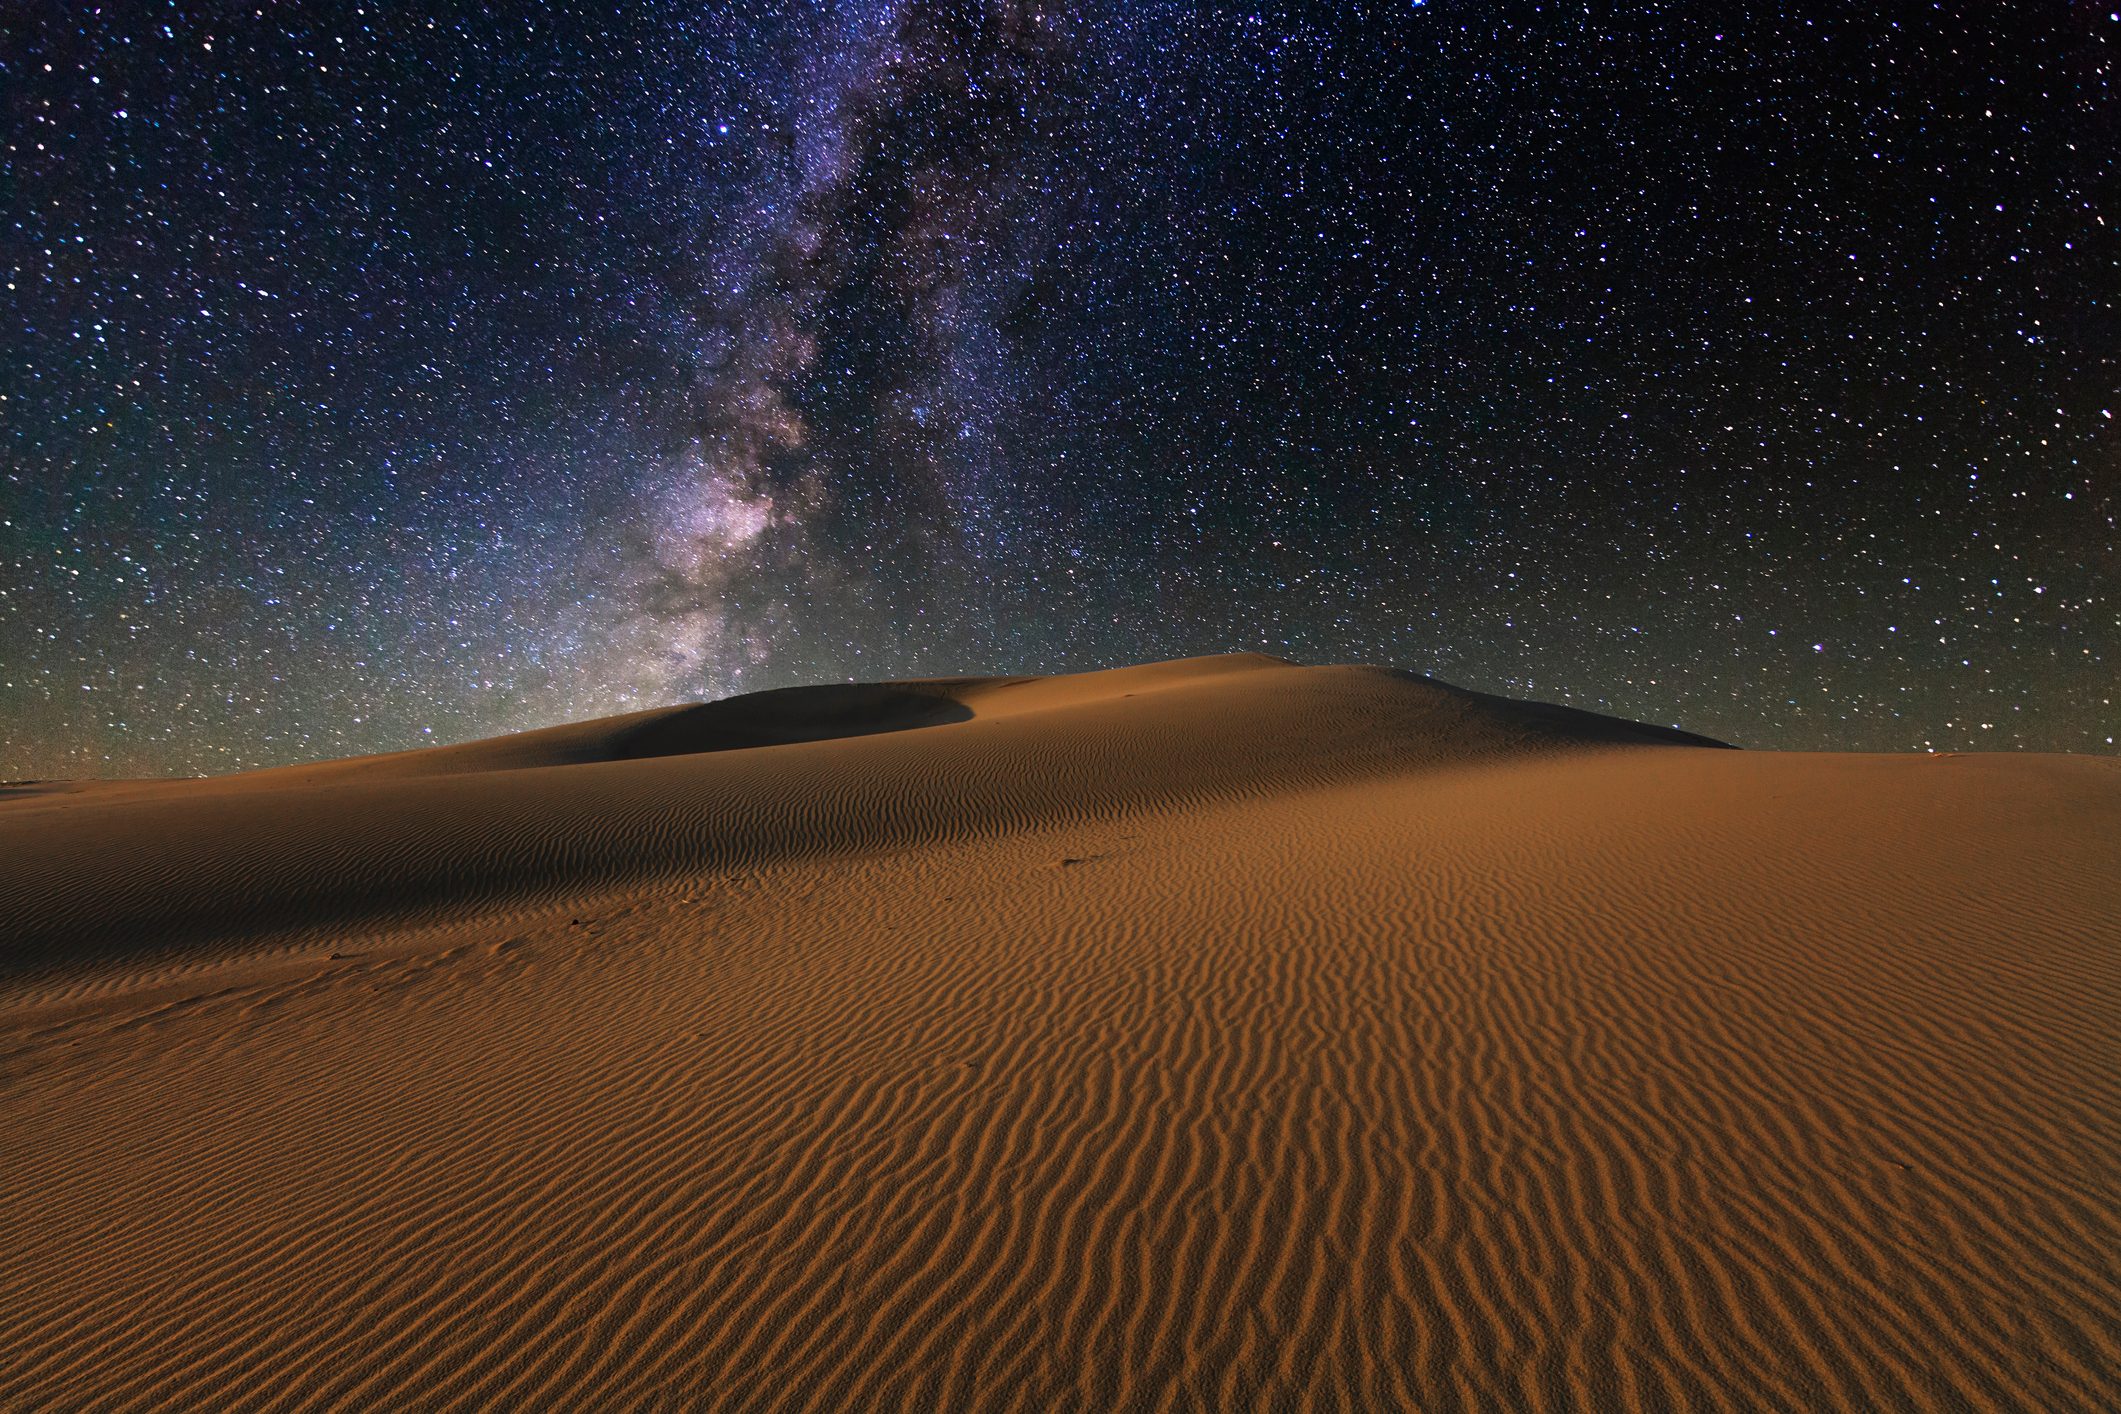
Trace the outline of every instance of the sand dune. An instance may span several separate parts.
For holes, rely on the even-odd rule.
[[[1400,674],[1238,656],[1078,676],[801,689],[409,754],[191,782],[42,787],[0,797],[0,1407],[953,1409],[2109,1407],[2121,1394],[2121,764],[2096,758],[1826,756],[1726,751],[1682,734],[1472,694]]]

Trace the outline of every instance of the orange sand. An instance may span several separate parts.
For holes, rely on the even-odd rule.
[[[1878,757],[1729,752],[1653,729],[1474,695],[1396,674],[1240,656],[1081,676],[797,690],[425,752],[199,781],[15,788],[0,794],[0,1407],[1025,1409],[2104,1408],[2121,1393],[2121,762],[2060,756]]]

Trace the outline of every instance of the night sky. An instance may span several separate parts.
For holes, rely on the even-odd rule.
[[[1230,649],[1382,664],[1778,748],[2115,750],[2121,652],[2121,15],[2100,4],[1630,3],[807,3],[482,6],[120,2],[12,5],[0,30],[0,475],[0,777],[197,773],[441,742],[756,688],[836,679],[1073,670]]]

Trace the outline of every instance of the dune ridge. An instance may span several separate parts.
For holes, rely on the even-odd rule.
[[[141,840],[181,819],[205,831],[184,869],[208,868],[249,819],[297,819],[277,847],[400,888],[418,850],[460,850],[441,877],[477,899],[383,913],[298,887],[300,868],[221,860],[251,890],[292,889],[292,931],[196,935],[175,945],[64,926],[107,881],[36,880],[65,850],[0,876],[53,931],[14,955],[0,1010],[0,1293],[0,1407],[1181,1408],[2107,1408],[2121,1391],[2121,1163],[2121,766],[2093,758],[1823,756],[1713,750],[1684,735],[1488,699],[1389,673],[1217,660],[1070,678],[899,685],[877,707],[900,728],[830,736],[827,700],[797,741],[626,757],[658,721],[694,742],[750,729],[741,713],[620,719],[410,772],[384,757],[313,776],[268,773],[83,806],[94,794],[0,805],[4,839]],[[139,928],[148,905],[128,895],[103,916]]]
[[[0,956],[0,976],[136,949],[329,932],[359,920],[406,925],[510,906],[524,908],[679,872],[752,870],[774,860],[939,842],[1169,802],[1200,801],[1385,771],[1452,767],[1511,753],[1701,739],[1561,708],[1511,702],[1371,668],[1308,669],[1252,654],[1048,679],[983,678],[790,689],[403,754],[266,770],[194,782],[148,782],[0,803],[0,857],[16,927]]]

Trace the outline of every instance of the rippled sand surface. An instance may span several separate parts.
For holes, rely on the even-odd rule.
[[[2121,1392],[2121,766],[2103,759],[1762,754],[1377,671],[1233,657],[1081,676],[799,690],[429,752],[205,781],[12,788],[0,806],[0,1407],[968,1409],[2111,1408]]]

